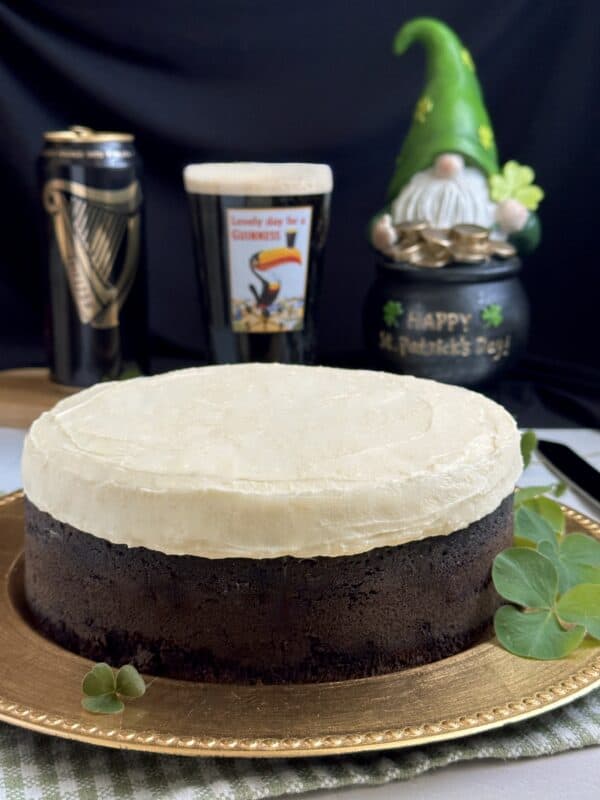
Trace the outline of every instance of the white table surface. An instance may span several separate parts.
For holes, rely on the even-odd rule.
[[[311,800],[396,800],[400,798],[419,800],[525,800],[542,798],[546,800],[600,800],[600,746],[558,755],[507,762],[488,760],[475,763],[457,764],[428,773],[406,782],[392,783],[380,787],[319,791],[311,793]],[[25,432],[0,427],[0,492],[13,491],[21,486],[19,462]],[[600,432],[587,429],[537,429],[538,437],[566,443],[600,470]],[[551,483],[556,479],[535,457],[519,485],[533,485]],[[569,489],[561,499],[565,503],[597,518],[597,511]]]

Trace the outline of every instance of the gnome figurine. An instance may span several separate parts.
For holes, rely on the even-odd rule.
[[[460,262],[462,250],[454,251],[451,245],[455,231],[459,235],[468,228],[475,232],[482,228],[489,239],[489,254],[503,257],[530,252],[538,245],[540,238],[539,220],[535,212],[543,196],[542,190],[533,184],[534,174],[532,169],[509,160],[500,171],[492,126],[486,110],[472,57],[453,31],[442,22],[432,18],[417,18],[405,24],[394,39],[395,54],[402,54],[416,41],[425,46],[427,62],[427,78],[425,87],[416,105],[411,126],[398,156],[394,174],[389,187],[387,207],[372,221],[370,232],[371,244],[389,258],[410,261],[406,247],[402,248],[402,232],[419,230],[419,226],[432,231],[431,237],[437,247],[448,245],[444,263]]]

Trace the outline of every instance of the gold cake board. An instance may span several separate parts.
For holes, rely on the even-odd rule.
[[[565,704],[600,686],[600,647],[583,646],[564,660],[542,662],[514,657],[490,640],[455,656],[432,664],[378,677],[332,683],[276,686],[248,686],[197,683],[153,678],[144,697],[127,703],[123,715],[93,715],[81,709],[81,681],[92,663],[43,638],[28,622],[23,590],[23,494],[15,493],[0,500],[0,719],[21,727],[90,744],[166,754],[243,757],[310,756],[382,750],[436,742],[478,733],[535,716]],[[577,527],[600,538],[600,524],[566,507],[569,529]]]

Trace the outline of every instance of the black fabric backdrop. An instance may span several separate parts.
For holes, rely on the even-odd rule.
[[[74,124],[134,132],[145,165],[150,321],[155,352],[200,352],[202,343],[187,206],[181,179],[182,165],[193,160],[314,160],[332,163],[336,182],[321,312],[321,341],[324,354],[360,350],[362,301],[374,271],[364,234],[365,222],[381,205],[394,160],[422,85],[424,58],[417,47],[399,59],[390,52],[394,33],[405,20],[420,13],[439,16],[455,28],[474,55],[503,162],[510,157],[534,166],[548,197],[540,208],[545,240],[525,266],[524,280],[534,308],[528,363],[542,365],[546,374],[597,389],[600,224],[597,217],[600,75],[600,4],[592,0],[429,0],[305,0],[296,3],[271,0],[145,0],[141,2],[20,1],[0,3],[0,173],[2,206],[0,250],[0,367],[42,362],[43,268],[39,258],[38,195],[33,168],[44,131]]]

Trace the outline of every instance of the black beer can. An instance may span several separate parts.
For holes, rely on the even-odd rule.
[[[87,386],[103,380],[118,379],[145,372],[147,368],[146,282],[143,241],[142,195],[140,180],[140,164],[131,134],[99,132],[83,127],[73,127],[68,130],[48,132],[44,136],[44,146],[39,161],[39,178],[43,205],[47,218],[47,272],[49,280],[50,310],[48,345],[51,376],[58,383],[76,386]]]

